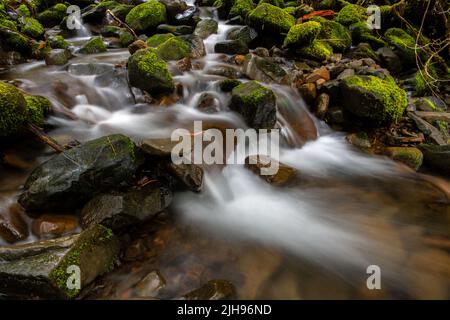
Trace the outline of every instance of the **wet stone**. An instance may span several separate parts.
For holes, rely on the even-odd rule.
[[[138,296],[145,297],[155,297],[158,295],[159,291],[163,289],[166,285],[166,281],[161,274],[157,271],[152,271],[136,284],[135,291]]]
[[[181,299],[186,300],[227,300],[236,298],[236,290],[234,286],[230,281],[224,280],[212,280],[207,282],[208,283],[201,287],[184,295]]]
[[[9,243],[13,243],[27,238],[29,234],[28,230],[28,226],[23,217],[23,210],[16,204],[14,204],[9,207],[0,210],[0,239],[2,239]]]
[[[32,230],[34,234],[40,237],[46,237],[61,236],[70,233],[74,232],[78,227],[78,220],[75,216],[67,215],[45,214],[38,218],[33,221],[32,226]]]
[[[267,156],[263,155],[253,155],[246,158],[245,161],[246,167],[254,173],[258,175],[269,183],[276,186],[280,186],[285,185],[290,182],[294,180],[297,175],[297,170],[289,166],[279,162]],[[270,168],[274,168],[278,167],[278,171],[274,174],[268,175],[263,175],[261,169],[264,168]]]

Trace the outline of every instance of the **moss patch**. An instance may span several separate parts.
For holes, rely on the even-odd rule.
[[[42,126],[44,123],[46,114],[51,110],[52,106],[51,102],[47,98],[39,96],[25,95],[25,99],[27,104],[27,115],[28,121],[38,126]]]
[[[56,36],[52,36],[47,39],[47,42],[50,47],[56,49],[66,49],[71,45],[60,35],[54,35]]]
[[[80,48],[79,52],[85,54],[93,54],[107,51],[105,45],[103,41],[100,37],[93,37],[85,44],[84,44],[82,48]]]
[[[415,60],[416,53],[415,52],[415,39],[405,31],[399,28],[390,28],[385,32],[385,36],[389,44],[394,47],[398,51],[400,56],[408,62],[412,64]]]
[[[247,18],[248,24],[257,29],[264,32],[282,32],[287,33],[290,29],[295,23],[295,18],[281,9],[277,7],[270,4],[265,3],[259,5],[253,10],[248,14]]]
[[[66,16],[67,6],[61,3],[58,3],[52,7],[40,13],[37,17],[37,18],[41,24],[45,27],[52,27],[61,23],[62,21]]]
[[[255,8],[255,6],[252,0],[235,0],[234,4],[233,5],[230,10],[229,15],[230,17],[239,16],[245,18],[249,12]]]
[[[20,19],[21,23],[21,32],[33,38],[40,38],[44,33],[44,27],[36,19],[27,17],[23,17]]]
[[[313,21],[309,21],[304,23],[295,25],[291,27],[284,41],[283,47],[287,47],[298,48],[312,43],[318,35],[322,28],[321,24],[317,22]]]
[[[336,22],[337,22],[345,26],[350,26],[350,25],[361,21],[365,21],[366,19],[365,9],[361,6],[353,4],[348,4],[341,9],[336,17]]]
[[[0,81],[0,137],[4,137],[14,133],[18,132],[27,118],[26,107],[26,102],[24,97],[20,90],[13,86],[4,82]]]
[[[160,24],[165,23],[167,20],[166,7],[161,3],[155,0],[149,0],[148,2],[138,5],[131,10],[127,15],[125,20],[128,25],[133,29],[138,32],[142,32],[148,29],[155,28]]]
[[[320,40],[316,40],[311,43],[311,45],[304,47],[298,50],[298,54],[303,57],[314,60],[318,61],[322,61],[330,59],[330,58],[333,53],[333,51],[330,45],[325,41]]]
[[[158,47],[158,46],[174,36],[172,33],[167,33],[163,34],[156,34],[151,37],[147,40],[147,45],[154,48]]]
[[[179,60],[186,57],[189,57],[191,50],[189,44],[185,41],[177,37],[171,37],[166,41],[161,44],[157,47],[156,51],[159,57],[166,61],[175,60]]]
[[[313,17],[310,21],[316,21],[320,23],[322,27],[318,37],[320,39],[327,42],[333,49],[339,52],[343,52],[350,47],[352,42],[351,35],[347,28],[341,24],[337,22],[333,21],[320,17]]]

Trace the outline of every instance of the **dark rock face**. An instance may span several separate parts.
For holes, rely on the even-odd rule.
[[[184,295],[182,299],[189,300],[221,300],[236,299],[236,290],[233,284],[226,280],[212,280],[207,282],[208,283],[199,288]]]
[[[37,295],[37,297],[66,299],[75,297],[79,294],[80,290],[91,282],[98,276],[110,270],[119,253],[119,242],[109,229],[102,226],[95,226],[84,231],[79,235],[52,240],[47,240],[0,250],[0,260],[8,262],[0,264],[0,292],[13,296],[23,296]],[[66,284],[72,283],[70,277],[73,273],[68,267],[75,266],[80,268],[80,288],[70,287]]]
[[[148,187],[141,189],[123,193],[98,195],[85,205],[81,214],[82,226],[85,228],[93,225],[100,224],[107,226],[114,230],[129,226],[151,218],[169,206],[172,200],[172,194],[169,189],[162,187],[158,188],[152,187]]]
[[[248,46],[243,42],[239,40],[227,40],[225,41],[217,42],[214,48],[215,52],[219,53],[232,54],[245,54],[249,52]]]
[[[255,81],[251,81],[235,87],[232,91],[232,96],[229,107],[233,110],[238,112],[242,115],[249,126],[255,129],[268,129],[273,128],[276,122],[276,98],[274,92]]]
[[[203,169],[195,164],[181,164],[177,165],[169,162],[168,167],[169,171],[183,183],[185,187],[193,191],[198,192],[200,191],[203,185]]]
[[[424,156],[424,161],[428,166],[436,171],[436,172],[450,176],[450,144],[440,146],[436,145],[424,144],[419,146],[419,148],[422,152]]]
[[[67,210],[72,210],[80,207],[90,199],[93,195],[123,186],[127,186],[131,184],[136,170],[143,161],[135,144],[127,137],[117,134],[90,141],[56,156],[45,162],[35,169],[29,177],[25,185],[24,191],[19,198],[19,203],[29,211],[46,210],[50,211]]]

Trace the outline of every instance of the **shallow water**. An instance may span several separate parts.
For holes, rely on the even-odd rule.
[[[189,192],[177,193],[168,214],[142,234],[155,248],[144,261],[127,263],[101,281],[98,290],[91,297],[134,298],[133,285],[148,272],[157,269],[166,278],[167,286],[156,298],[173,298],[198,287],[210,279],[226,278],[236,285],[239,298],[300,299],[307,298],[449,298],[450,273],[449,244],[449,185],[446,181],[412,172],[386,158],[366,155],[352,148],[343,135],[334,132],[308,112],[307,105],[294,90],[287,86],[271,85],[278,98],[278,123],[282,136],[281,161],[300,170],[300,180],[290,187],[273,187],[241,166],[207,167],[203,191],[199,195]],[[221,22],[218,33],[205,40],[208,55],[196,62],[204,68],[176,75],[175,80],[183,84],[184,95],[181,100],[168,106],[143,103],[142,94],[128,87],[124,65],[130,53],[124,49],[114,49],[102,54],[75,57],[66,67],[49,67],[39,61],[16,66],[0,77],[18,81],[24,90],[48,97],[59,111],[47,121],[55,127],[49,133],[62,144],[77,139],[83,141],[112,133],[125,133],[137,141],[143,138],[168,137],[176,128],[191,128],[193,120],[202,120],[211,127],[246,128],[243,118],[227,109],[228,97],[217,89],[217,81],[223,78],[206,74],[206,70],[220,64],[226,64],[224,55],[213,53],[214,44],[223,39],[232,27]],[[5,206],[14,200],[30,169],[21,171],[3,170],[0,180],[0,206]],[[370,291],[366,286],[368,265],[379,265],[382,273],[382,290]],[[204,91],[213,94],[220,112],[208,114],[195,107]],[[30,154],[30,168],[48,157],[41,149]],[[86,38],[75,38],[72,43],[79,46]],[[31,235],[26,241],[35,240]]]

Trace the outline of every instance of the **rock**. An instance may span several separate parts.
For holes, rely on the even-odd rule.
[[[103,41],[100,37],[92,37],[91,39],[80,48],[78,52],[84,54],[93,54],[97,53],[106,52],[106,47]]]
[[[127,30],[126,29],[122,29],[120,32],[119,37],[119,42],[121,47],[124,48],[128,47],[128,45],[129,45],[135,41],[135,37]]]
[[[175,86],[171,75],[164,60],[159,57],[156,50],[152,48],[146,48],[148,49],[139,50],[130,57],[128,61],[128,78],[131,85],[140,89],[156,95],[170,93],[175,89]]]
[[[197,25],[194,31],[194,35],[199,37],[203,39],[205,39],[211,35],[212,34],[217,33],[218,27],[218,23],[216,20],[207,18],[209,19],[202,19]]]
[[[291,27],[284,41],[283,47],[288,48],[298,48],[310,45],[314,39],[315,40],[322,28],[320,23],[313,21],[309,21],[304,23],[298,24]]]
[[[450,146],[449,144],[438,146],[439,145],[423,144],[418,146],[423,154],[425,164],[435,171],[440,174],[444,174],[450,177]]]
[[[70,45],[61,35],[55,35],[53,36],[49,36],[47,39],[47,43],[51,48],[56,49],[68,49]]]
[[[325,60],[329,60],[330,59],[332,54],[333,54],[332,47],[326,43],[319,40],[314,40],[309,46],[303,47],[298,50],[297,53],[301,56],[305,58],[321,62]]]
[[[255,81],[249,81],[251,82],[244,83],[236,87],[232,91],[232,95],[229,107],[232,110],[236,111],[242,115],[249,126],[255,129],[268,129],[273,128],[276,122],[276,98],[274,92]]]
[[[19,20],[21,25],[21,29],[20,27],[22,33],[29,36],[33,38],[39,38],[43,36],[45,30],[43,26],[36,19],[29,17],[21,17]]]
[[[72,55],[71,54],[69,50],[65,49],[52,49],[51,51],[46,54],[45,55],[45,61],[46,65],[64,65],[68,62]]]
[[[342,124],[345,122],[345,118],[344,111],[340,106],[333,106],[331,107],[330,107],[328,112],[327,115],[328,122],[332,124]]]
[[[324,119],[326,114],[327,114],[329,105],[330,103],[330,96],[326,93],[320,93],[316,100],[316,114],[319,119]]]
[[[19,206],[15,205],[11,205],[10,207],[2,209],[0,212],[0,238],[8,242],[9,243],[13,243],[27,238],[29,234],[28,231],[28,227],[22,216],[23,210]]]
[[[230,92],[237,86],[241,84],[242,83],[238,80],[236,79],[223,79],[225,80],[221,80],[218,85],[219,85],[220,90],[224,92]]]
[[[178,14],[182,13],[188,9],[188,6],[186,2],[182,0],[160,0],[160,1],[166,8],[167,13],[170,17],[174,17]]]
[[[220,102],[218,98],[213,94],[208,92],[203,92],[200,96],[197,103],[196,108],[206,113],[215,113],[219,111],[220,111]]]
[[[33,221],[32,226],[32,233],[40,237],[49,237],[60,236],[74,232],[78,227],[78,220],[75,216],[65,215],[44,214],[38,218]]]
[[[173,149],[179,142],[180,141],[173,141],[169,138],[163,138],[161,139],[147,139],[143,140],[140,144],[140,148],[145,152],[150,155],[155,156],[166,157],[170,157]]]
[[[203,40],[200,37],[192,35],[187,35],[189,36],[182,36],[183,39],[188,42],[191,48],[191,50],[190,57],[193,59],[197,59],[202,57],[206,55],[206,51]]]
[[[415,114],[411,112],[408,112],[407,114],[409,118],[413,120],[415,123],[417,127],[428,139],[437,144],[441,146],[446,145],[447,145],[447,141],[445,137],[440,131],[440,130],[435,127],[431,124]]]
[[[146,2],[138,5],[133,8],[127,15],[125,21],[131,28],[137,32],[144,32],[147,30],[156,28],[158,25],[163,24],[167,22],[167,17],[166,8],[163,4],[156,0],[150,0]]]
[[[157,188],[150,186],[138,190],[134,190],[124,193],[102,194],[95,197],[84,206],[81,213],[81,224],[84,229],[94,225],[100,224],[108,227],[113,230],[117,230],[136,225],[150,219],[163,210],[168,207],[172,200],[172,194],[170,190],[163,187]]]
[[[59,25],[66,16],[67,12],[67,6],[61,3],[59,3],[42,12],[37,15],[37,19],[44,27],[49,28],[54,26]]]
[[[336,21],[337,22],[345,26],[349,26],[353,24],[359,22],[364,21],[366,20],[365,13],[365,9],[361,6],[353,4],[350,4],[346,5],[340,10],[335,19]]]
[[[344,26],[336,21],[328,20],[322,17],[314,17],[310,20],[320,23],[321,27],[320,33],[318,35],[318,39],[324,41],[333,48],[336,52],[342,52],[351,47],[352,38],[350,33],[348,29]]]
[[[317,92],[316,85],[313,83],[306,83],[297,88],[299,89],[298,90],[303,99],[309,104],[310,104],[315,100],[317,96]]]
[[[395,48],[396,51],[404,63],[408,64],[414,64],[416,60],[416,55],[415,50],[416,42],[414,38],[402,29],[398,28],[391,28],[385,31],[385,37],[390,45]]]
[[[287,33],[290,29],[295,23],[295,18],[280,8],[267,3],[263,3],[258,5],[254,10],[250,11],[247,17],[247,21],[248,25],[254,28],[258,31],[268,34],[272,33],[276,34],[283,33]]]
[[[348,69],[344,69],[337,77],[337,80],[341,80],[351,76],[353,76],[355,75],[355,71],[354,69],[346,68]]]
[[[269,50],[263,47],[257,47],[251,52],[258,56],[266,58],[271,56]]]
[[[370,148],[371,144],[368,135],[364,132],[360,132],[356,133],[352,133],[347,135],[346,137],[347,141],[356,147],[362,150],[366,150]]]
[[[203,184],[203,169],[197,165],[193,164],[180,164],[178,165],[173,163],[169,163],[168,166],[169,171],[182,182],[184,186],[191,190],[195,192],[199,192],[202,188]]]
[[[214,49],[215,53],[223,53],[232,55],[233,54],[245,54],[249,52],[249,49],[247,45],[243,42],[239,40],[224,40],[226,41],[221,41],[216,43]]]
[[[51,102],[47,98],[40,96],[34,96],[26,94],[24,96],[27,103],[27,112],[28,122],[32,123],[40,127],[44,125],[46,115],[53,109]]]
[[[320,86],[319,91],[320,93],[324,92],[330,95],[330,99],[334,104],[338,101],[342,100],[340,86],[339,80],[331,80],[326,82]]]
[[[273,82],[281,84],[285,84],[289,83],[289,76],[286,72],[280,65],[269,58],[265,58],[252,54],[246,55],[242,70],[248,78],[259,81],[264,82],[271,83]]]
[[[190,56],[190,46],[187,42],[180,38],[176,37],[172,37],[167,40],[158,46],[156,50],[157,55],[162,59],[166,61],[175,60],[179,60]]]
[[[373,76],[350,76],[342,80],[341,85],[342,96],[346,98],[344,106],[348,111],[357,116],[380,123],[388,123],[398,121],[406,108],[407,104],[407,99],[406,92],[397,86],[392,78],[391,79],[383,80]]]
[[[401,60],[397,55],[391,48],[387,47],[381,47],[383,48],[379,48],[376,52],[380,59],[382,64],[392,72],[394,73],[398,73],[402,70],[403,66]]]
[[[258,34],[257,33],[254,29],[247,26],[242,26],[244,27],[237,27],[232,29],[227,35],[227,40],[239,40],[246,44],[248,45],[246,46],[250,46],[252,42],[256,38]]]
[[[326,81],[330,80],[330,73],[326,67],[322,67],[317,69],[316,69],[310,74],[306,77],[305,82],[309,83],[313,83],[320,79],[324,79]]]
[[[140,39],[139,39],[135,41],[128,46],[128,50],[132,56],[137,50],[143,49],[147,48],[147,43],[144,41]]]
[[[191,26],[183,25],[177,25],[177,26],[165,24],[162,24],[157,27],[157,31],[161,33],[171,33],[175,35],[189,35],[193,33],[195,29]]]
[[[353,59],[370,58],[371,58],[378,62],[380,60],[377,54],[368,43],[362,43],[364,42],[360,43],[351,51],[350,55]]]
[[[25,184],[23,193],[19,196],[19,203],[26,209],[32,211],[42,210],[55,211],[73,210],[80,207],[96,194],[118,188],[128,186],[132,183],[135,172],[142,162],[142,158],[135,145],[130,139],[120,134],[116,134],[89,141],[53,157],[36,168],[28,178]]]
[[[376,49],[387,46],[387,43],[380,38],[379,38],[378,34],[375,34],[373,29],[370,29],[366,21],[360,21],[350,26],[351,33],[352,37],[354,43],[368,43],[372,47]]]
[[[6,83],[0,80],[0,137],[10,136],[8,135],[15,133],[21,129],[23,124],[27,118],[27,104],[25,99],[22,93],[16,87]]]
[[[166,281],[161,274],[157,271],[152,271],[136,284],[135,291],[139,297],[156,297],[161,289],[165,288]]]
[[[246,17],[249,12],[253,10],[255,6],[252,0],[235,0],[229,12],[229,17],[235,17],[239,16],[242,17]]]
[[[401,162],[415,170],[418,170],[421,165],[423,160],[423,156],[422,152],[418,149],[413,147],[387,147],[385,150],[385,154],[394,160]]]
[[[200,18],[199,16],[199,12],[198,8],[194,5],[192,6],[188,6],[186,10],[184,12],[176,14],[173,20],[175,24],[180,25],[194,25],[199,22]]]
[[[15,51],[19,53],[24,56],[29,56],[32,52],[32,44],[27,37],[15,31],[7,29],[0,28],[0,36],[2,40],[0,43],[2,49],[6,51]]]
[[[212,280],[200,288],[190,292],[184,295],[181,299],[188,300],[221,300],[236,299],[236,292],[235,288],[232,283],[226,280]]]
[[[167,33],[163,34],[156,34],[151,37],[147,39],[147,45],[151,47],[157,48],[157,47],[171,38],[176,37],[172,34],[170,33]]]
[[[96,277],[109,271],[115,262],[119,252],[119,242],[110,230],[102,226],[96,226],[84,231],[74,239],[72,244],[67,247],[68,238],[61,238],[65,245],[59,248],[52,246],[46,249],[45,242],[34,243],[30,246],[42,248],[41,252],[32,255],[24,256],[0,265],[0,292],[12,296],[28,296],[35,295],[42,298],[56,298],[60,299],[75,298],[84,287],[93,281]],[[72,276],[74,272],[70,266],[80,267],[80,282],[81,288],[69,288],[68,283],[74,283]],[[30,245],[24,245],[21,250],[29,254],[26,247]]]
[[[221,76],[230,79],[237,79],[238,77],[238,72],[235,68],[228,64],[217,64],[210,67],[208,67],[205,71],[205,73],[209,75]]]
[[[276,186],[280,186],[285,185],[290,182],[296,177],[297,173],[296,169],[279,162],[265,155],[254,155],[248,156],[245,160],[245,165],[254,173],[258,175],[269,183]],[[273,175],[261,175],[261,169],[264,168],[275,167],[274,162],[278,167],[278,171]]]

